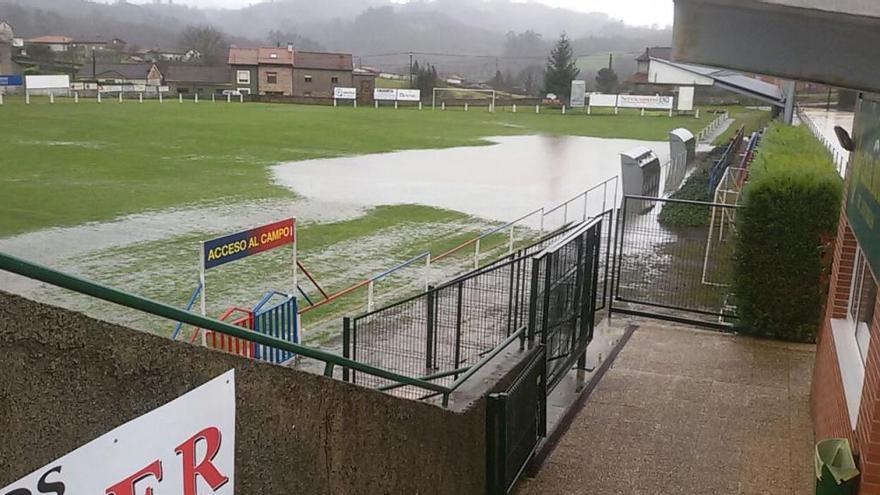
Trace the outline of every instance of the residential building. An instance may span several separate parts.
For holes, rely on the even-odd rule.
[[[843,438],[849,440],[861,475],[858,490],[859,495],[880,495],[880,311],[877,286],[880,274],[880,105],[880,66],[872,62],[874,48],[880,40],[880,3],[857,0],[837,0],[833,4],[807,0],[740,0],[722,3],[716,0],[676,1],[675,55],[685,62],[733,68],[793,80],[808,81],[861,91],[853,128],[853,147],[846,170],[845,194],[839,217],[827,304],[818,339],[811,389],[811,409],[816,440]],[[804,377],[791,376],[792,384]]]
[[[21,74],[22,68],[14,61],[13,57],[17,52],[18,49],[14,46],[14,33],[11,25],[0,18],[0,75],[14,75]]]
[[[71,42],[70,49],[74,49],[89,53],[93,51],[115,51],[120,52],[124,51],[127,45],[125,41],[118,38],[114,38],[108,41],[106,40],[75,40]]]
[[[257,84],[261,95],[287,96],[293,96],[293,66],[294,54],[292,46],[285,48],[258,48]]]
[[[70,50],[74,41],[72,38],[65,36],[59,36],[52,35],[46,36],[32,38],[25,40],[25,46],[42,46],[46,47],[53,52],[66,52]]]
[[[247,48],[231,47],[229,52],[228,63],[233,72],[232,74],[233,80],[236,90],[244,94],[259,94],[258,78],[259,56],[259,48]]]
[[[643,75],[647,76],[649,69],[649,65],[651,58],[657,58],[665,60],[672,60],[672,47],[648,47],[640,56],[636,58],[637,66],[637,75]]]
[[[147,86],[158,86],[162,84],[163,76],[156,64],[150,63],[126,64],[114,64],[98,63],[93,65],[89,63],[82,66],[75,78],[78,81],[96,82],[103,85],[125,86],[136,88]]]
[[[197,94],[200,99],[210,99],[212,95],[222,96],[225,91],[231,91],[236,89],[233,83],[232,70],[229,66],[214,67],[190,65],[170,65],[164,67],[163,71],[165,84],[169,87],[169,92],[174,95],[181,94],[191,97]]]
[[[311,52],[295,51],[293,58],[293,96],[324,98],[333,98],[335,87],[354,87],[352,54]]]

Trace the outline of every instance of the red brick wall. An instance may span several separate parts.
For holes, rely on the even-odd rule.
[[[855,433],[851,428],[830,322],[831,318],[845,319],[853,273],[852,267],[858,245],[842,209],[835,249],[826,313],[818,339],[812,386],[811,404],[815,431],[817,440],[831,437],[848,438],[859,458],[862,477],[860,495],[880,495],[880,297],[875,303],[874,321],[871,330],[871,338],[866,365],[863,393]]]
[[[871,328],[871,343],[869,347],[865,372],[865,380],[857,423],[856,434],[860,447],[860,469],[862,470],[861,495],[880,495],[880,297],[874,301],[875,307],[873,321]]]

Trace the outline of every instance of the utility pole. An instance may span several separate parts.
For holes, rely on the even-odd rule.
[[[413,53],[411,50],[409,53],[409,83],[411,89],[413,86]]]

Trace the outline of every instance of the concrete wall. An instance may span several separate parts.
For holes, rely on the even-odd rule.
[[[462,412],[449,411],[433,405],[401,399],[320,376],[243,359],[94,320],[72,312],[23,299],[0,291],[0,435],[0,487],[8,484],[102,434],[181,395],[233,367],[237,372],[236,494],[260,494],[437,493],[462,494],[485,492],[485,431],[484,400],[479,400]]]

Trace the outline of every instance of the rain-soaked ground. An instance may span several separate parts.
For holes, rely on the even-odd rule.
[[[460,211],[478,217],[506,222],[539,207],[555,205],[620,173],[620,153],[639,146],[646,146],[654,150],[664,164],[670,155],[669,143],[618,139],[560,136],[518,136],[489,138],[496,145],[479,147],[463,147],[440,150],[415,150],[364,156],[325,159],[286,163],[272,167],[275,181],[308,197],[334,201],[354,201],[362,206],[415,203]]]
[[[145,213],[72,227],[48,229],[0,239],[0,250],[181,307],[197,283],[199,241],[294,215],[301,224],[319,224],[357,219],[374,206],[413,203],[456,210],[469,215],[448,221],[403,223],[394,228],[349,238],[323,249],[308,251],[309,239],[302,238],[300,256],[330,290],[338,290],[406,259],[413,244],[439,241],[466,232],[478,232],[541,207],[549,207],[619,173],[620,153],[637,146],[650,146],[665,161],[669,155],[669,143],[575,137],[524,136],[491,139],[496,144],[474,147],[411,151],[280,164],[273,168],[274,180],[292,189],[300,199],[197,205]],[[281,249],[221,267],[208,273],[208,313],[215,316],[231,305],[251,305],[267,289],[291,290],[290,252]],[[135,328],[168,335],[174,324],[0,272],[0,288]],[[376,288],[381,303],[401,296],[424,282],[424,272],[412,269]],[[436,267],[432,276],[438,280],[468,269],[468,259]],[[336,315],[321,326],[321,332],[328,334],[315,343],[334,348],[333,336],[341,329]],[[353,314],[364,310],[361,293],[354,302],[350,301],[345,311]],[[601,205],[601,194],[591,197],[591,210]],[[535,232],[520,232],[521,241]],[[547,219],[551,228],[559,219]],[[307,343],[312,329],[307,328],[305,335]]]

